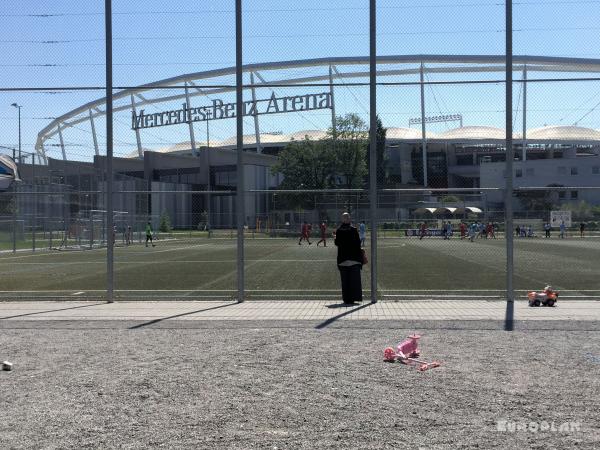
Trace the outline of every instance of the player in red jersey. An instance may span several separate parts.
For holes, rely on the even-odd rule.
[[[324,247],[326,247],[327,229],[327,224],[323,221],[319,226],[321,234],[321,238],[317,243],[317,247],[322,242],[324,243]]]
[[[304,222],[303,222],[301,230],[301,236],[299,240],[298,245],[301,245],[302,241],[302,240],[306,240],[310,246],[312,244],[309,239],[311,227],[308,223]]]

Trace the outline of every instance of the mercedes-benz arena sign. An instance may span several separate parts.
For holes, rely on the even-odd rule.
[[[236,117],[236,103],[225,103],[219,99],[213,99],[211,105],[207,106],[189,108],[187,103],[183,103],[181,109],[165,111],[148,114],[142,109],[138,113],[132,110],[132,129],[149,128],[193,122],[234,118]],[[276,97],[274,92],[269,99],[247,101],[243,103],[243,116],[250,116],[325,109],[330,109],[332,104],[332,97],[329,92],[283,97]]]

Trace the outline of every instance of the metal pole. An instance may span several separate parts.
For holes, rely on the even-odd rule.
[[[61,128],[60,125],[56,128],[58,128],[59,140],[62,152],[63,161],[66,161],[66,152]]]
[[[138,151],[138,155],[141,160],[143,157],[143,150],[141,142],[141,138],[139,128],[135,128],[136,143]],[[135,95],[131,94],[131,99],[132,111],[135,116],[136,113],[136,108],[135,103],[134,96]]]
[[[98,156],[99,154],[99,149],[96,132],[95,125],[92,112],[90,108],[89,113],[90,121],[92,133],[94,147],[95,151],[95,155]]]
[[[513,108],[512,104],[513,90],[512,65],[513,61],[512,46],[512,0],[506,0],[506,7],[506,87],[506,175],[505,210],[505,224],[506,254],[507,258],[506,265],[506,297],[507,301],[505,317],[505,330],[509,331],[513,330],[514,306],[513,275],[513,232],[512,234],[513,222],[512,200],[513,194],[513,167],[514,153],[512,137],[512,120]]]
[[[370,128],[369,133],[370,137],[369,156],[369,188],[370,206],[371,250],[370,254],[371,262],[371,303],[377,303],[377,177],[377,108],[376,85],[377,62],[376,41],[376,0],[370,0],[370,77],[369,81],[370,93]]]
[[[426,131],[425,118],[425,104],[424,81],[424,66],[421,62],[420,71],[420,85],[421,117],[422,139],[422,152],[423,174],[423,186],[426,187],[428,186],[427,153]]]
[[[113,226],[113,133],[113,87],[112,34],[112,0],[105,0],[105,39],[106,59],[105,63],[106,67],[106,125],[107,147],[106,170],[106,184],[107,226],[108,230],[107,237],[107,302],[111,303],[114,302],[113,292],[114,282],[113,271],[114,267]]]
[[[236,195],[237,221],[237,270],[238,302],[244,302],[244,225],[245,219],[244,196],[244,177],[243,154],[243,96],[242,49],[242,0],[236,0],[236,97],[236,114],[237,136],[237,190]]]
[[[193,127],[192,114],[189,112],[191,108],[191,104],[190,100],[188,84],[189,83],[185,82],[185,93],[188,117],[186,118],[188,123],[190,137],[190,141],[192,153],[195,157],[198,154],[196,146],[194,129]]]
[[[332,120],[331,118],[332,127],[332,131],[334,139],[336,138],[336,117],[334,97],[333,71],[333,69],[332,65],[329,65],[329,83],[330,87],[331,107],[331,112]]]
[[[17,224],[17,214],[18,200],[17,189],[18,191],[17,182],[13,183],[13,193],[14,191],[13,200],[13,231],[12,235],[13,241],[13,253],[16,253],[16,244],[17,236],[16,238]]]
[[[21,141],[21,107],[19,104],[18,109],[18,152],[19,164],[22,164],[22,160]]]
[[[210,148],[210,143],[209,126],[209,120],[206,120],[206,140],[207,148]]]
[[[34,191],[33,198],[33,212],[32,235],[32,251],[36,251],[36,236],[37,214],[37,188],[35,176],[36,175],[35,170],[36,167],[35,162],[35,152],[32,155],[32,175],[33,193]]]
[[[523,117],[522,140],[522,160],[525,161],[527,160],[527,155],[526,151],[527,145],[526,126],[527,112],[527,68],[524,64],[523,73]]]
[[[255,111],[254,118],[255,133],[256,145],[256,150],[258,154],[262,153],[260,138],[260,130],[258,114]],[[254,84],[255,84],[254,76],[254,72],[250,72],[252,101],[255,106],[256,102],[256,92]]]
[[[43,142],[40,146],[41,154],[41,158],[39,154],[38,157],[42,159],[37,160],[41,163],[39,164],[47,164],[47,158],[45,148],[43,144]]]

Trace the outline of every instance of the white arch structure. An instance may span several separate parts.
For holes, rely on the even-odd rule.
[[[254,88],[302,85],[328,86],[332,93],[335,86],[334,78],[347,82],[352,79],[369,77],[369,56],[308,59],[243,65],[243,73],[249,75],[250,83],[245,85],[243,89],[252,89],[254,94]],[[377,57],[378,71],[378,83],[395,83],[421,85],[426,84],[423,75],[429,73],[443,74],[462,73],[505,73],[505,55],[392,55]],[[206,82],[222,77],[235,75],[236,67],[218,69],[186,74],[134,87],[123,89],[114,94],[115,105],[113,111],[134,110],[147,105],[179,100],[189,103],[191,98],[236,91],[235,83],[219,84]],[[38,155],[47,161],[44,143],[54,136],[59,135],[63,159],[67,159],[62,136],[62,131],[72,126],[86,122],[90,124],[95,153],[100,154],[94,120],[105,115],[105,98],[100,98],[72,110],[56,118],[38,133],[36,148]],[[527,77],[533,73],[600,73],[600,59],[515,55],[513,59],[513,71],[522,73],[522,81],[526,89],[527,82],[536,81]],[[277,75],[286,69],[317,68],[317,74],[309,76],[296,76],[282,77]],[[390,81],[389,77],[394,77],[421,74],[420,81],[406,82]],[[260,134],[257,115],[254,117],[257,144],[260,148]],[[139,130],[135,130],[139,157],[143,155]],[[190,125],[190,141],[194,147],[193,129]],[[273,80],[267,80],[269,72],[276,75]],[[335,107],[332,107],[332,121],[335,122]],[[409,66],[400,68],[390,67],[398,64]],[[503,76],[499,79],[485,82],[502,82]],[[525,94],[522,110],[526,111]],[[174,94],[170,88],[181,90]]]

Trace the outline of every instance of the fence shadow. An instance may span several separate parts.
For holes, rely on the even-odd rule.
[[[3,317],[0,317],[0,320],[3,320],[16,318],[29,316],[54,312],[70,310],[75,309],[91,307],[91,306],[106,305],[106,301],[101,303],[96,303],[87,305],[83,305],[66,308],[55,309],[51,310],[39,311],[35,312],[16,315]]]
[[[372,303],[368,303],[344,312],[328,319],[316,326],[315,329],[322,329],[330,325],[336,321],[342,318],[355,312],[368,307],[372,305]],[[336,308],[352,306],[353,305],[338,304],[333,305],[327,305],[328,308]]]
[[[238,302],[234,302],[229,304],[216,306],[188,312],[156,319],[136,325],[128,328],[131,330],[137,329],[149,326],[167,320],[174,319],[180,317],[186,316],[202,312],[209,311],[232,306],[240,304]]]

